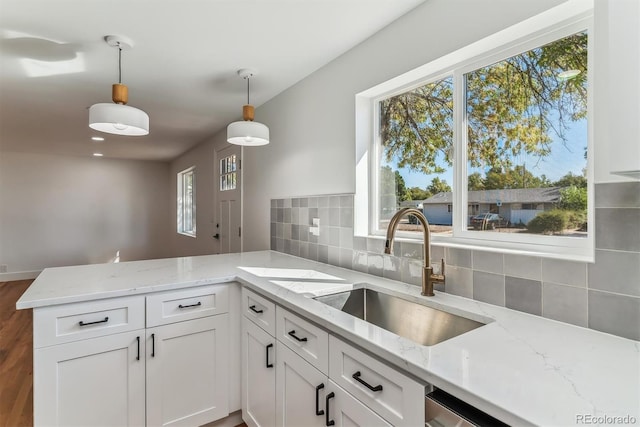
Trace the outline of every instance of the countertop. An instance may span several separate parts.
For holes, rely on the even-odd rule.
[[[613,424],[640,425],[640,342],[631,340],[440,292],[433,297],[422,297],[418,287],[271,251],[254,252],[53,268],[45,269],[17,302],[17,308],[22,309],[179,289],[201,285],[237,281],[296,312],[418,378],[437,386],[478,408],[512,425],[536,425],[551,426]],[[488,323],[482,327],[430,347],[422,346],[332,308],[308,297],[345,290],[363,282],[368,287]]]

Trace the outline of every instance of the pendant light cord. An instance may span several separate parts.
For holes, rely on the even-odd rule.
[[[119,55],[118,62],[118,71],[119,77],[118,81],[120,85],[122,81],[121,77],[122,75],[122,67],[121,63],[122,49],[119,43],[118,44],[118,57]]]
[[[250,92],[249,88],[250,84],[250,78],[251,77],[247,76],[247,105],[250,105],[250,101],[249,96]]]

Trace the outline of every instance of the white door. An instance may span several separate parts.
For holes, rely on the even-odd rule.
[[[147,329],[147,425],[154,426],[181,425],[201,425],[228,416],[228,313],[193,320]]]
[[[324,410],[326,389],[328,385],[328,378],[314,367],[279,341],[277,345],[276,396],[276,422],[278,426],[301,427],[324,427],[326,418]]]
[[[353,427],[357,426],[368,427],[390,427],[391,425],[364,404],[335,384],[330,380],[325,403],[327,414],[326,425],[333,425],[336,427]]]
[[[236,145],[231,145],[223,149],[216,151],[216,164],[217,190],[216,195],[217,199],[217,220],[214,238],[215,236],[219,241],[219,253],[234,253],[241,252],[241,164],[241,147]]]
[[[145,424],[145,367],[144,330],[139,330],[42,348],[34,349],[34,426],[139,426]]]
[[[275,427],[275,394],[276,388],[275,361],[276,357],[275,338],[270,335],[250,320],[243,316],[242,323],[242,405],[243,419],[249,427]]]

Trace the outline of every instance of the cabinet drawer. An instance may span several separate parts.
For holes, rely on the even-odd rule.
[[[251,320],[272,336],[275,336],[275,311],[275,304],[267,299],[248,289],[243,287],[242,292],[242,310],[245,316]]]
[[[152,294],[148,296],[146,300],[147,312],[147,327],[151,327],[220,314],[228,312],[229,301],[228,294],[228,285],[213,285],[174,291]]]
[[[276,309],[276,338],[287,346],[323,373],[328,376],[328,333],[320,328],[284,309],[278,306]]]
[[[38,308],[34,309],[33,315],[34,323],[34,347],[37,348],[91,338],[144,328],[144,296],[134,296],[68,304]]]
[[[424,404],[425,386],[400,372],[342,341],[332,336],[329,341],[330,350],[329,377],[339,385],[392,424],[396,426],[424,426]]]

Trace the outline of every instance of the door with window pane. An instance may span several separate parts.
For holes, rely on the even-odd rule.
[[[219,241],[219,253],[232,253],[241,251],[241,147],[233,145],[221,150],[216,151],[217,207],[217,212],[216,235]]]

